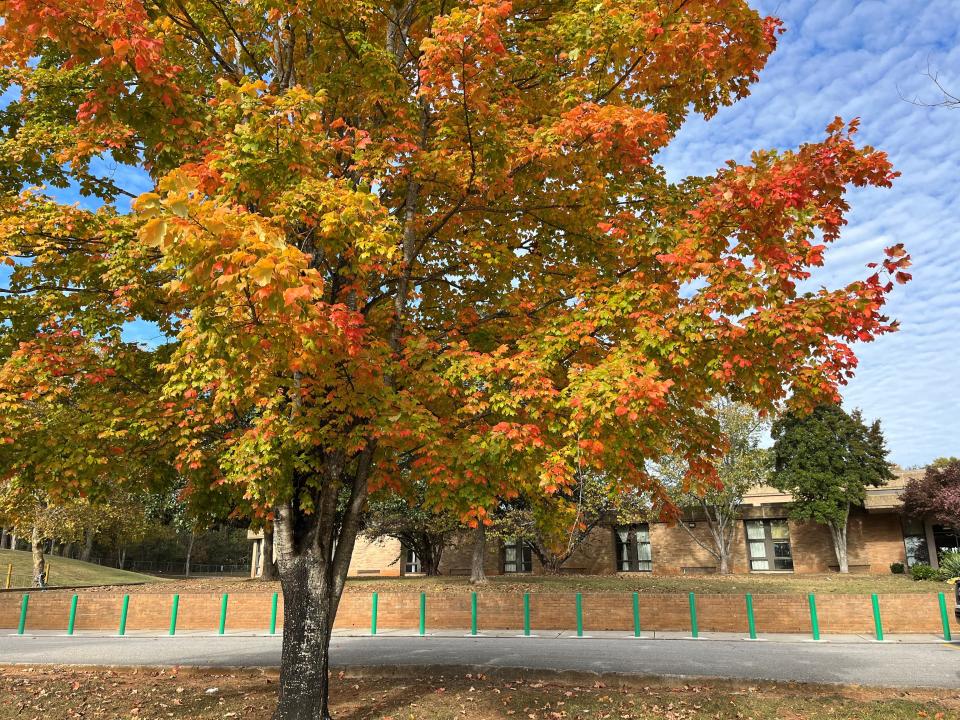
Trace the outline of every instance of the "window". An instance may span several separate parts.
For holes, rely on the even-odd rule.
[[[404,547],[404,574],[419,574],[423,572],[421,560],[416,554],[416,552],[411,548]]]
[[[918,563],[929,564],[930,560],[926,535],[924,525],[922,521],[910,518],[903,518],[903,529],[906,559],[908,568]]]
[[[524,573],[532,571],[532,552],[530,547],[527,543],[518,540],[505,544],[504,551],[504,573]]]
[[[750,570],[755,571],[793,571],[793,565],[788,522],[784,520],[746,520],[745,524],[750,561]]]
[[[652,559],[648,524],[644,523],[618,527],[614,529],[617,548],[617,572],[625,572],[652,571]]]
[[[938,557],[945,552],[956,551],[960,551],[960,535],[951,528],[941,525],[933,525],[932,530],[934,542]]]

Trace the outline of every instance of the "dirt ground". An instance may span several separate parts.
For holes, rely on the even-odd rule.
[[[490,677],[475,675],[413,677],[340,675],[332,679],[332,711],[337,720],[653,720],[932,720],[960,720],[960,692],[906,692],[853,689],[711,684],[688,685],[652,682],[630,686],[607,686],[601,681],[566,682],[516,676]],[[255,671],[123,670],[7,666],[0,669],[0,720],[53,720],[70,719],[209,720],[225,718],[269,720],[277,687],[276,673]]]

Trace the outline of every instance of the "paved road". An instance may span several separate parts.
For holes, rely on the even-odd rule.
[[[543,637],[535,638],[499,637],[418,637],[385,635],[374,637],[335,637],[332,643],[332,659],[334,666],[409,666],[414,665],[565,670],[588,672],[858,684],[875,686],[960,688],[960,644],[926,643],[810,642],[804,641],[748,642],[741,640],[707,640]],[[24,636],[0,636],[0,662],[123,665],[277,666],[280,655],[279,637],[251,636],[104,637]]]

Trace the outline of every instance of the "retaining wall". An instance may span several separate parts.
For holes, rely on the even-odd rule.
[[[937,593],[880,595],[879,602],[884,631],[892,633],[941,633],[943,629]],[[870,595],[823,594],[816,597],[821,633],[872,633],[875,627]],[[808,596],[755,594],[753,600],[757,633],[809,633],[811,626]],[[582,593],[584,630],[631,631],[635,628],[631,593]],[[701,594],[695,600],[700,632],[746,632],[748,625],[745,597],[741,595]],[[688,594],[639,594],[640,626],[649,631],[685,631],[691,628]],[[253,592],[229,594],[225,628],[227,632],[269,630],[272,593]],[[576,629],[576,593],[531,593],[530,598],[530,629]],[[478,592],[478,629],[520,630],[524,627],[523,595]],[[173,598],[171,594],[131,593],[125,631],[169,631]],[[74,629],[109,631],[118,629],[123,595],[102,593],[80,593]],[[426,595],[426,630],[470,628],[471,621],[471,595],[467,592]],[[180,594],[176,629],[180,631],[218,631],[223,595],[210,593]],[[30,593],[25,630],[66,630],[72,592]],[[420,594],[383,592],[378,595],[378,629],[417,629],[419,624]],[[371,594],[349,593],[343,595],[335,627],[370,630],[372,602]],[[0,594],[0,628],[18,628],[23,595],[17,593]],[[283,605],[282,596],[278,600],[277,630],[282,629]]]

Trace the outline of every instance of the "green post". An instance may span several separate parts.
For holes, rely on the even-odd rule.
[[[689,606],[691,625],[691,636],[695,639],[699,637],[699,634],[697,618],[695,592],[689,592]]]
[[[174,594],[172,599],[171,614],[169,633],[171,636],[175,635],[177,622],[179,602],[179,594]]]
[[[221,635],[225,634],[228,601],[228,594],[225,593],[222,598],[221,605],[219,628],[219,634]]]
[[[272,596],[270,623],[270,634],[272,635],[276,633],[276,628],[278,604],[278,593],[274,592]]]
[[[582,638],[583,634],[583,625],[582,602],[582,594],[578,592],[576,595],[576,614],[577,636]]]
[[[129,595],[124,595],[123,598],[121,609],[120,621],[118,631],[118,635],[122,636],[125,635],[126,625],[129,603]]]
[[[746,593],[746,605],[748,624],[750,639],[757,640],[752,593]]]
[[[938,597],[943,631],[943,639],[946,641],[952,641],[952,637],[949,622],[945,596],[943,592],[940,592]]]
[[[78,595],[75,594],[72,596],[69,617],[67,635],[73,635],[74,633],[76,614],[78,599]]]
[[[883,641],[884,639],[880,609],[878,595],[875,593],[872,594],[872,604],[876,638],[877,641]]]
[[[530,622],[530,598],[529,593],[525,593],[523,599],[524,629],[524,636],[530,636],[531,631]]]
[[[29,598],[29,594],[24,594],[21,605],[21,609],[18,630],[18,634],[20,635],[24,634],[26,623]]]
[[[378,592],[372,592],[371,619],[371,635],[377,635],[378,604]]]
[[[471,635],[477,635],[477,593],[472,591],[471,598]]]
[[[423,636],[425,635],[426,607],[426,597],[425,592],[421,592],[420,597],[419,626],[419,635]]]
[[[820,641],[820,631],[815,596],[812,592],[808,597],[811,621],[812,639],[816,641]]]
[[[639,593],[635,591],[632,595],[633,623],[634,623],[634,637],[640,637],[641,631],[639,608]]]

